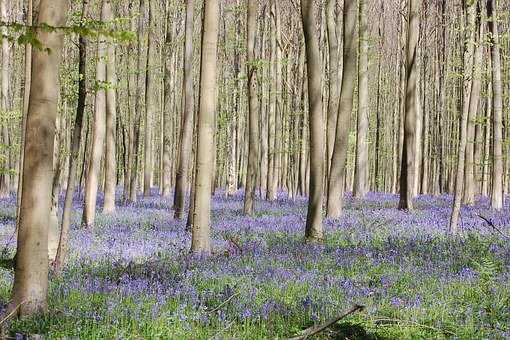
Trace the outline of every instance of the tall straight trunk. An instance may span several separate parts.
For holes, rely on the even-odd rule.
[[[368,38],[367,7],[366,0],[359,0],[359,51],[358,74],[358,108],[357,123],[356,146],[355,174],[354,179],[354,196],[357,198],[363,198],[368,191],[369,168],[368,153],[368,139],[369,119],[368,115],[369,111],[368,74],[369,63],[368,60]]]
[[[339,218],[342,212],[345,177],[345,173],[348,145],[348,139],[353,102],[354,89],[356,80],[357,48],[357,41],[356,36],[358,16],[358,11],[357,0],[344,0],[343,20],[344,30],[343,55],[343,69],[339,108],[334,147],[332,156],[328,189],[327,206],[327,216],[333,218]]]
[[[75,120],[72,134],[69,166],[67,183],[59,241],[54,266],[56,272],[59,273],[65,263],[67,255],[67,250],[71,218],[73,198],[75,190],[77,177],[77,170],[81,140],[82,131],[85,115],[84,115],[86,99],[86,72],[87,50],[87,41],[85,36],[80,35],[79,40],[79,57],[78,72],[79,76],[78,87],[78,99]],[[88,5],[85,0],[82,5],[81,23],[87,18]]]
[[[137,194],[138,190],[137,186],[138,172],[138,167],[140,159],[140,140],[142,112],[142,98],[145,81],[145,76],[143,70],[143,52],[145,40],[145,17],[146,11],[145,6],[145,0],[140,0],[139,7],[139,14],[137,32],[138,30],[137,49],[138,56],[137,59],[137,72],[135,88],[135,102],[134,109],[135,111],[133,119],[134,126],[133,127],[132,150],[130,180],[129,188],[130,190],[128,201],[135,202],[137,198]]]
[[[163,172],[162,176],[163,186],[162,195],[166,197],[170,196],[171,186],[171,168],[172,164],[171,156],[172,152],[173,120],[170,113],[172,109],[172,85],[173,81],[176,77],[173,73],[174,60],[176,53],[172,50],[173,35],[176,28],[176,20],[173,20],[173,13],[169,10],[167,14],[166,32],[165,37],[164,54],[165,58],[164,65],[164,77],[163,84],[164,88],[163,123]]]
[[[257,66],[255,63],[255,40],[257,24],[257,16],[258,12],[257,0],[249,0],[247,16],[247,42],[248,56],[247,63],[248,85],[249,115],[249,148],[247,174],[247,179],[244,204],[244,214],[249,215],[253,215],[253,203],[255,194],[255,190],[257,171],[259,160],[259,119],[257,91]]]
[[[470,106],[470,98],[472,91],[473,58],[474,50],[474,40],[475,34],[474,30],[475,22],[475,14],[476,6],[473,4],[467,8],[466,33],[465,39],[467,45],[464,52],[464,70],[462,111],[460,119],[460,138],[458,146],[458,158],[457,163],[455,187],[453,208],[450,220],[450,231],[454,233],[458,233],[458,225],[461,205],[464,192],[466,150],[468,131],[468,122]]]
[[[0,102],[0,112],[9,112],[11,104],[9,96],[10,80],[11,75],[10,64],[10,44],[7,38],[2,38],[1,41],[2,48],[1,65],[1,79]],[[3,152],[5,153],[0,159],[0,167],[2,170],[0,173],[0,197],[7,197],[10,191],[9,174],[8,170],[10,165],[9,162],[9,149],[5,148]],[[4,122],[1,122],[1,141],[3,145],[10,145],[10,140],[8,124],[5,120]],[[7,13],[7,9],[6,0],[0,0],[0,20],[7,23],[9,20]],[[6,28],[2,26],[1,31],[2,36],[7,34]]]
[[[59,86],[58,82],[63,40],[63,32],[37,29],[36,36],[43,46],[50,49],[51,53],[42,50],[34,49],[32,55],[32,69],[40,71],[32,73],[25,137],[25,164],[23,170],[23,183],[18,236],[16,262],[10,308],[20,317],[25,317],[47,311],[48,275],[48,228],[51,203],[51,197],[53,173],[53,153]],[[68,2],[63,0],[41,0],[39,6],[38,25],[47,24],[51,26],[61,26],[65,25],[68,6]]]
[[[335,138],[335,133],[337,121],[340,90],[339,87],[340,83],[339,70],[339,52],[337,30],[337,26],[338,24],[335,19],[337,17],[336,10],[337,0],[328,0],[326,7],[327,33],[329,58],[329,92],[327,114],[326,148],[327,148],[326,178],[328,177]]]
[[[85,191],[85,202],[82,219],[82,223],[85,227],[89,228],[93,227],[95,217],[96,209],[97,194],[99,185],[99,178],[101,167],[101,161],[103,154],[106,129],[106,93],[104,84],[106,80],[106,40],[104,36],[100,36],[97,45],[96,85],[94,116],[92,136],[92,145],[88,167]],[[105,22],[108,6],[106,0],[102,0],[101,20]]]
[[[194,212],[192,230],[192,241],[191,250],[195,253],[210,254],[211,250],[210,231],[210,224],[211,179],[212,175],[214,146],[211,142],[214,137],[215,127],[217,55],[219,12],[218,0],[205,0],[204,7],[202,35],[200,87],[197,141],[197,152],[196,163]]]
[[[415,143],[417,106],[416,101],[419,100],[417,94],[417,82],[418,76],[417,59],[417,54],[421,0],[410,0],[409,16],[408,25],[406,51],[406,63],[405,104],[404,127],[404,136],[401,165],[399,209],[412,210],[413,206],[412,203],[414,188],[414,184],[415,168],[414,163],[415,157],[414,153],[415,149]]]
[[[103,213],[112,213],[115,209],[115,205],[116,173],[116,90],[117,82],[116,75],[115,46],[113,40],[108,38],[106,50],[106,80],[107,84],[106,91],[106,150],[105,157],[105,187]],[[113,20],[113,16],[110,1],[105,1],[105,20],[109,22]]]
[[[496,0],[487,0],[487,7],[488,23],[491,34],[491,44],[490,44],[492,68],[492,115],[493,137],[492,156],[493,162],[492,177],[491,208],[498,210],[502,209],[504,204],[503,189],[503,150],[502,143],[503,141],[502,124],[503,115],[502,104],[501,62],[498,23],[496,19],[499,12],[498,5]]]
[[[25,47],[24,74],[23,103],[23,107],[21,129],[21,141],[19,157],[20,161],[18,178],[17,197],[16,225],[19,225],[19,212],[21,199],[22,187],[22,175],[24,163],[24,154],[25,138],[26,120],[28,109],[29,96],[30,92],[31,68],[32,48],[31,44],[26,44]],[[33,23],[33,4],[32,0],[27,0],[27,15],[26,24],[31,27]]]
[[[475,198],[475,129],[476,119],[480,98],[483,55],[484,48],[483,41],[485,35],[483,23],[481,21],[480,5],[478,2],[477,15],[477,31],[476,41],[472,41],[476,46],[474,55],[471,90],[468,107],[468,116],[467,139],[465,162],[465,183],[463,200],[465,204],[474,204]]]
[[[145,103],[144,139],[144,165],[143,172],[144,178],[143,195],[146,197],[150,195],[153,167],[152,155],[153,151],[152,130],[154,129],[153,124],[153,118],[156,112],[156,107],[155,96],[157,91],[153,76],[153,68],[155,56],[155,41],[154,12],[153,14],[154,1],[149,1],[149,28],[146,67],[146,80]]]
[[[322,221],[322,210],[324,186],[324,154],[325,150],[324,139],[324,128],[323,107],[321,89],[321,72],[322,68],[319,50],[319,43],[315,24],[316,20],[314,2],[311,0],[301,0],[301,8],[302,22],[305,40],[308,85],[309,107],[310,151],[310,181],[309,188],[310,194],[308,202],[308,207],[305,234],[306,240],[312,242],[322,242],[324,235]]]
[[[276,154],[275,150],[276,146],[276,123],[277,107],[278,103],[277,98],[278,94],[277,83],[277,47],[276,24],[270,25],[271,33],[271,37],[270,71],[270,79],[269,77],[270,87],[269,109],[267,118],[268,124],[268,156],[267,185],[266,199],[271,201],[276,199],[276,189],[274,186],[275,168]],[[273,6],[274,0],[269,3]]]
[[[182,97],[183,105],[183,109],[181,121],[181,126],[180,143],[178,157],[178,165],[176,173],[176,182],[174,196],[174,218],[181,219],[184,215],[184,208],[185,196],[189,185],[188,180],[192,145],[194,105],[193,90],[193,75],[192,71],[193,57],[193,32],[194,0],[186,0],[185,46],[184,59],[183,93]]]

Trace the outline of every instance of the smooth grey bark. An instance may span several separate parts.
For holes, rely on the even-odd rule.
[[[257,91],[257,67],[255,59],[255,40],[257,24],[257,19],[258,7],[257,0],[248,0],[247,21],[247,44],[248,56],[247,63],[248,85],[249,119],[249,145],[246,188],[245,190],[244,209],[244,214],[249,215],[253,215],[256,180],[259,161],[259,119]]]
[[[37,38],[50,52],[34,49],[32,53],[32,68],[39,71],[32,73],[25,137],[25,162],[23,170],[23,183],[18,236],[16,262],[11,302],[9,308],[19,317],[26,317],[47,311],[48,277],[48,228],[50,211],[53,173],[53,152],[58,99],[59,79],[59,71],[63,41],[63,33],[58,31],[49,32],[41,29],[36,29]],[[52,26],[61,26],[65,24],[68,7],[68,0],[41,0],[39,7],[37,25],[46,24]]]
[[[416,143],[415,138],[416,130],[417,102],[418,98],[417,93],[418,80],[417,53],[419,30],[421,0],[410,0],[409,17],[408,24],[406,50],[406,60],[405,103],[404,126],[404,136],[401,165],[400,182],[400,190],[399,209],[406,210],[412,210],[413,207],[412,202],[414,191],[414,187],[415,165],[414,167],[415,156],[414,152]]]
[[[115,46],[113,40],[111,38],[107,39],[106,54],[106,107],[106,138],[105,161],[105,183],[103,213],[111,213],[115,211],[115,192],[117,180],[116,171],[117,169],[116,162],[116,90],[117,84]],[[105,15],[104,20],[110,23],[113,19],[113,15],[110,1],[105,1]]]
[[[96,206],[99,183],[99,176],[101,161],[103,155],[106,130],[106,92],[105,88],[106,76],[106,38],[100,35],[97,44],[96,85],[95,83],[96,90],[95,97],[94,114],[92,132],[92,146],[90,152],[85,188],[85,201],[82,218],[82,225],[87,228],[92,228],[95,220]],[[101,10],[101,20],[105,21],[108,5],[106,0],[103,0]]]
[[[331,162],[331,166],[329,175],[327,203],[327,216],[333,218],[337,218],[341,216],[343,205],[343,198],[345,182],[345,173],[351,115],[353,107],[353,99],[357,70],[356,66],[357,62],[357,40],[358,4],[358,0],[344,0],[343,23],[344,27],[343,56],[343,67],[339,109],[336,128],[335,140]]]
[[[369,143],[368,139],[369,119],[369,103],[368,74],[369,70],[368,51],[368,39],[367,0],[359,0],[359,36],[358,87],[358,107],[357,122],[356,145],[356,153],[354,179],[354,188],[353,193],[356,198],[363,198],[368,191],[369,170],[368,149]]]
[[[215,125],[216,95],[217,55],[219,12],[218,0],[204,0],[204,6],[201,53],[202,58],[201,63],[199,105],[197,140],[197,152],[196,163],[194,211],[192,230],[192,240],[191,251],[195,253],[211,254],[210,225],[211,183],[213,164],[214,143],[210,143],[214,139]]]
[[[189,171],[192,147],[194,106],[193,89],[193,72],[192,68],[193,60],[193,32],[194,0],[186,0],[186,14],[184,52],[184,67],[182,104],[183,110],[181,120],[181,126],[180,143],[178,157],[178,164],[176,174],[176,181],[174,197],[174,217],[181,220],[184,216],[184,207],[185,197],[189,184]]]
[[[309,195],[305,235],[305,239],[310,242],[322,242],[324,237],[322,221],[322,210],[324,186],[324,154],[325,150],[324,135],[324,125],[322,95],[321,90],[321,72],[322,68],[319,50],[319,44],[315,24],[316,20],[314,2],[313,0],[301,0],[301,8],[302,22],[305,40],[306,59],[308,83],[309,109],[310,149],[310,170]]]
[[[497,210],[502,209],[504,204],[503,189],[503,126],[502,90],[501,69],[501,60],[499,36],[498,23],[496,19],[498,12],[498,4],[496,0],[487,0],[487,5],[488,25],[491,33],[490,38],[490,45],[492,68],[492,115],[493,137],[492,156],[493,162],[492,177],[491,208]]]

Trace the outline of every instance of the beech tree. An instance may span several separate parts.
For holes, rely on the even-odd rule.
[[[218,31],[219,21],[219,8],[217,0],[204,0],[202,35],[199,104],[197,139],[197,150],[194,197],[192,235],[192,243],[191,248],[192,252],[207,254],[211,253],[210,230],[211,178],[212,174],[214,145],[212,142],[215,129],[216,94],[217,58]]]
[[[26,125],[22,194],[20,210],[20,221],[18,229],[17,252],[11,303],[10,308],[20,317],[26,317],[47,311],[48,277],[48,230],[53,174],[53,154],[59,85],[58,79],[64,33],[58,30],[52,31],[36,28],[36,38],[46,49],[33,49],[32,54],[32,68],[39,71],[31,73],[30,92]],[[45,24],[51,27],[63,27],[66,21],[68,0],[40,0],[37,22],[38,26]]]

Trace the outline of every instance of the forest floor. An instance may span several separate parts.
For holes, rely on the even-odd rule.
[[[416,210],[409,214],[396,209],[398,196],[386,194],[370,194],[361,202],[348,197],[344,216],[338,221],[325,220],[326,240],[324,245],[305,245],[303,241],[306,207],[306,199],[289,200],[283,195],[274,203],[257,201],[255,218],[242,217],[242,194],[227,199],[220,192],[213,199],[212,221],[214,254],[207,259],[189,255],[190,235],[181,221],[173,220],[169,211],[170,201],[157,196],[140,200],[135,205],[120,207],[114,215],[97,215],[95,230],[72,229],[70,262],[61,278],[52,277],[50,287],[50,313],[45,317],[14,322],[10,327],[11,334],[42,334],[51,339],[78,336],[82,339],[144,338],[181,339],[268,339],[289,337],[312,325],[336,316],[354,304],[366,305],[365,310],[346,317],[333,327],[321,333],[320,337],[342,339],[455,339],[510,338],[510,206],[498,213],[490,212],[486,199],[480,199],[475,206],[462,210],[462,235],[452,236],[447,233],[451,196],[422,196],[416,199]],[[13,239],[15,198],[0,201],[0,244],[6,246],[3,257],[12,257],[16,245]],[[12,269],[0,269],[0,301],[5,304],[8,299],[13,277]],[[80,205],[76,203],[75,223],[79,220]],[[483,215],[493,226],[476,215]]]

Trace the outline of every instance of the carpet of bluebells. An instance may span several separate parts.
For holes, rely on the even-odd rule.
[[[207,258],[189,255],[190,235],[183,222],[171,218],[171,201],[156,194],[128,206],[120,206],[114,215],[97,215],[95,230],[78,229],[81,207],[80,198],[76,198],[69,264],[61,277],[50,277],[50,312],[47,316],[11,323],[11,335],[42,334],[48,338],[121,339],[269,339],[289,337],[312,325],[336,316],[354,304],[367,306],[364,311],[351,315],[321,334],[318,338],[354,339],[510,339],[510,206],[498,213],[490,211],[488,199],[479,198],[475,206],[463,208],[461,216],[462,234],[450,235],[447,231],[451,196],[421,196],[416,199],[414,212],[408,213],[396,209],[398,196],[373,192],[360,202],[348,196],[344,216],[338,220],[325,220],[326,239],[323,245],[303,243],[307,199],[289,200],[283,192],[275,202],[256,201],[256,216],[249,218],[242,215],[242,194],[227,198],[220,191],[214,196],[212,207],[213,255]],[[3,258],[13,257],[15,244],[14,229],[15,198],[0,201],[0,242]],[[13,278],[12,268],[0,268],[0,302],[7,303]]]

